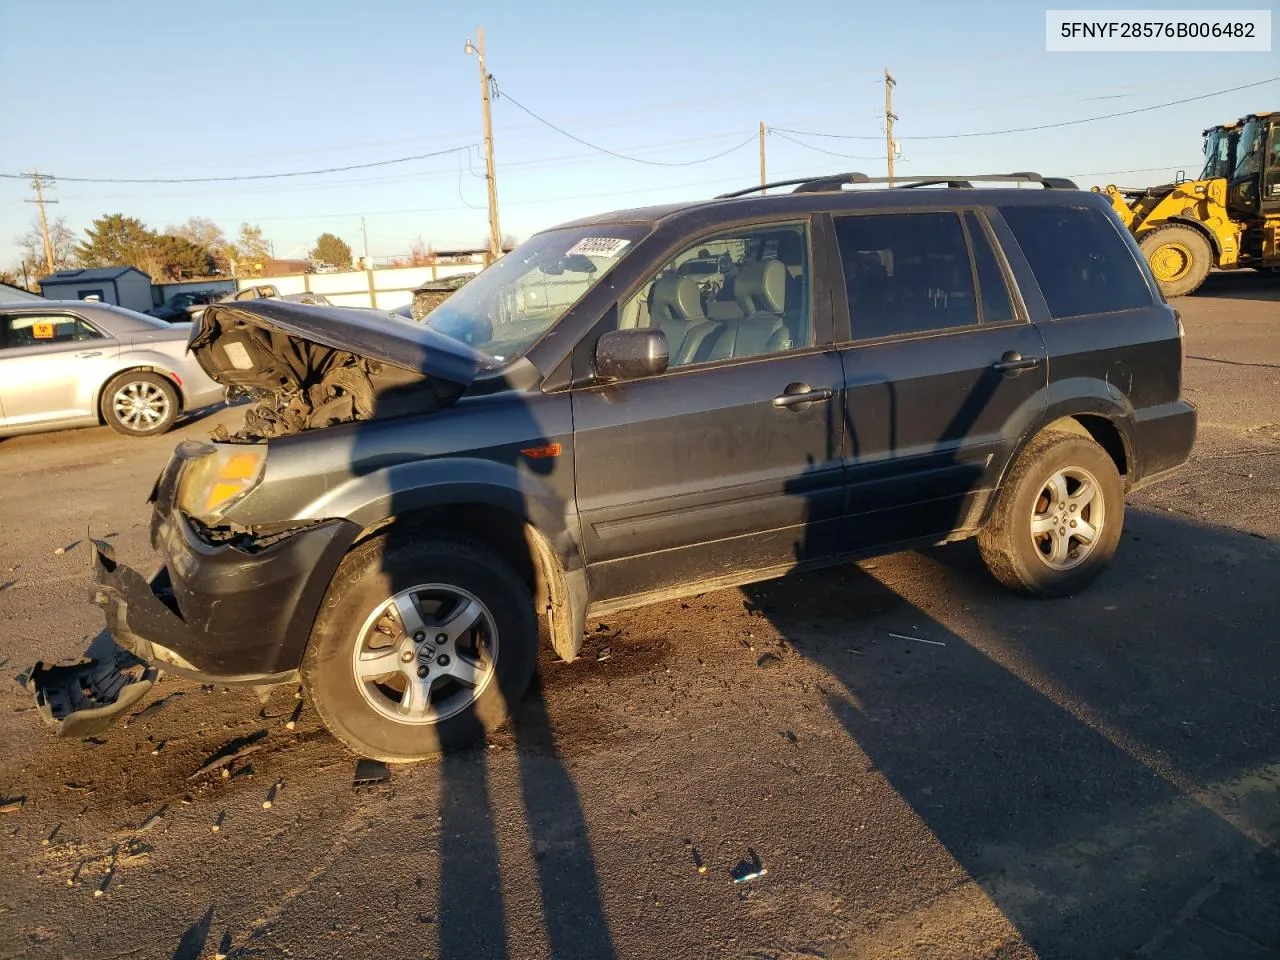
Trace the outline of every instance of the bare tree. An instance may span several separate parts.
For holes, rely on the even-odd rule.
[[[192,216],[181,225],[165,227],[164,234],[179,237],[207,250],[216,257],[223,256],[228,243],[222,229],[213,221],[207,218]]]
[[[49,231],[53,254],[55,271],[69,268],[79,264],[76,250],[78,239],[74,231],[68,226],[65,217],[59,217],[49,223]],[[47,267],[39,219],[34,219],[30,230],[16,241],[22,253],[22,262],[32,277],[41,276],[47,273]]]

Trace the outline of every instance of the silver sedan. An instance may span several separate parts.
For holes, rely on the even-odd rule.
[[[225,400],[225,389],[208,377],[186,349],[190,323],[172,324],[119,307],[83,301],[26,301],[0,304],[0,436],[106,423],[125,436],[151,436],[167,432],[182,412],[202,408]]]

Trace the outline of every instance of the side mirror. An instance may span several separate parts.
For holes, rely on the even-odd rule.
[[[607,332],[597,340],[595,355],[595,370],[597,377],[607,380],[630,380],[661,374],[667,369],[669,361],[669,349],[665,332],[656,328],[638,328]]]

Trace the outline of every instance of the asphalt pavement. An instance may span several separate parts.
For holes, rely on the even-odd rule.
[[[110,539],[121,561],[149,570],[146,493],[176,442],[239,415],[227,410],[141,442],[98,429],[0,440],[0,957],[18,958],[449,957],[1207,958],[1280,956],[1280,353],[1280,284],[1248,274],[1214,276],[1201,294],[1175,302],[1189,331],[1185,391],[1200,406],[1201,432],[1191,463],[1170,479],[1131,496],[1118,559],[1090,591],[1070,600],[1030,602],[1003,591],[986,575],[971,544],[912,552],[595,620],[582,659],[567,665],[544,654],[539,681],[509,727],[481,746],[433,763],[393,767],[386,782],[354,786],[355,763],[288,687],[263,704],[253,695],[167,678],[117,729],[89,741],[53,739],[13,677],[35,661],[78,657],[102,632],[101,612],[88,602],[87,536]],[[198,773],[212,756],[248,747],[224,768]]]

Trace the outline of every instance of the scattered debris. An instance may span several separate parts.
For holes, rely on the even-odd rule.
[[[151,751],[151,755],[157,755],[164,747],[168,741],[166,740],[161,740],[155,745]]]
[[[699,874],[705,874],[707,871],[707,866],[703,861],[695,845],[693,845],[691,840],[687,839],[683,842],[689,850],[692,861]]]
[[[612,648],[606,647],[599,651],[596,658],[598,662],[604,662],[610,660],[612,656],[611,649]]]
[[[215,960],[226,960],[230,954],[233,944],[231,934],[228,930],[223,936],[215,953]]]
[[[105,745],[107,741],[98,737],[89,737],[82,740],[85,745],[95,747]]]
[[[20,812],[25,804],[26,796],[22,796],[0,802],[0,813],[13,813]]]
[[[288,720],[285,725],[287,730],[294,730],[303,708],[303,704],[299,693],[297,696],[297,702]]]
[[[93,792],[93,788],[86,784],[83,784],[76,781],[66,781],[64,784],[64,789],[76,792]]]
[[[798,744],[798,737],[792,730],[786,730],[781,733],[782,737],[792,744]]]
[[[130,867],[140,865],[148,859],[155,848],[133,838],[127,842],[125,856],[117,861],[117,867]]]
[[[226,813],[224,809],[223,811],[220,811],[211,827],[212,832],[218,833],[226,817]]]
[[[767,870],[763,865],[759,856],[752,848],[748,848],[748,856],[737,864],[730,873],[735,884],[744,884],[767,874]]]
[[[137,832],[142,833],[147,832],[163,820],[167,810],[167,804],[160,808],[142,824],[138,828]]]
[[[54,550],[54,556],[60,556],[66,554],[66,550],[64,547],[60,547]]]
[[[942,646],[946,646],[946,642],[931,640],[913,636],[894,633],[889,633],[888,636],[898,639],[909,640],[931,645]]]
[[[781,664],[781,658],[772,653],[763,653],[757,660],[757,666],[761,668],[772,668]]]
[[[62,823],[58,823],[53,829],[42,841],[42,846],[48,846],[52,844],[61,830]]]
[[[202,766],[187,778],[193,780],[207,773],[224,768],[236,760],[259,749],[264,745],[259,742],[267,736],[267,730],[262,729],[243,737],[232,741],[221,748]],[[228,776],[230,771],[224,771],[224,776]]]
[[[183,696],[181,691],[172,693],[167,696],[153,702],[141,710],[127,718],[123,725],[126,728],[131,724],[152,715]]]
[[[283,784],[283,780],[277,780],[272,786],[268,792],[267,797],[262,803],[263,809],[270,809],[279,791]]]
[[[353,786],[357,788],[390,780],[390,772],[385,763],[376,760],[362,759],[356,763]]]

